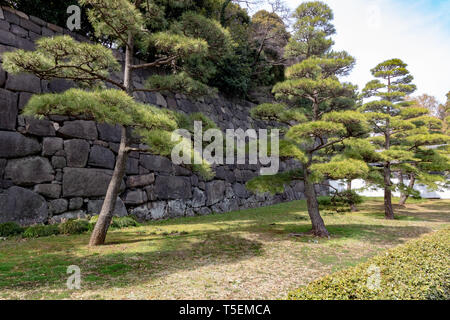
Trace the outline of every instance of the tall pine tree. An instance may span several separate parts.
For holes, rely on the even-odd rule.
[[[416,90],[416,86],[412,83],[413,77],[406,68],[407,66],[401,59],[390,59],[379,64],[371,70],[372,75],[377,79],[370,81],[363,90],[363,98],[377,97],[378,99],[369,102],[363,105],[362,110],[366,115],[371,126],[374,136],[369,139],[382,150],[381,154],[383,158],[382,164],[383,168],[381,184],[384,189],[384,197],[385,215],[386,219],[394,219],[394,212],[392,204],[392,193],[395,187],[392,182],[392,165],[410,161],[414,161],[414,155],[412,151],[405,150],[392,144],[395,136],[415,128],[414,123],[410,120],[402,118],[401,113],[402,109],[410,105],[410,102],[405,101],[405,97]],[[410,109],[412,115],[420,115],[422,111]]]
[[[269,176],[259,176],[247,184],[250,190],[281,192],[290,181],[300,179],[304,181],[308,212],[312,223],[312,232],[315,236],[328,237],[329,233],[320,214],[315,186],[325,178],[341,179],[363,175],[369,170],[363,161],[352,159],[343,159],[336,157],[335,147],[350,137],[361,136],[366,130],[364,116],[355,111],[355,87],[350,84],[341,82],[338,77],[348,74],[356,61],[348,53],[329,51],[333,41],[327,37],[335,31],[330,21],[334,15],[326,4],[316,1],[301,4],[294,15],[299,19],[296,23],[297,29],[289,45],[289,57],[302,61],[286,69],[286,80],[275,85],[273,91],[278,101],[276,104],[261,104],[252,111],[252,116],[264,119],[276,119],[288,126],[286,135],[280,142],[280,157],[295,157],[301,164],[296,171]]]

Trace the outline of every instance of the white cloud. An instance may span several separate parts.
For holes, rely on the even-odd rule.
[[[399,58],[406,62],[411,73],[415,78],[414,82],[418,87],[415,95],[426,93],[436,96],[440,101],[445,101],[445,95],[450,89],[450,17],[449,13],[450,2],[446,2],[438,9],[429,7],[430,1],[418,0],[413,1],[363,0],[324,0],[332,9],[334,13],[334,24],[338,33],[333,37],[336,43],[334,49],[347,51],[357,59],[357,64],[354,70],[345,80],[355,83],[361,88],[371,79],[370,69],[380,62],[392,58]],[[301,2],[297,0],[285,0],[291,9],[295,9]]]

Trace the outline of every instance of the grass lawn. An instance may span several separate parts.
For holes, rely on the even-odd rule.
[[[320,239],[309,237],[293,237],[288,234],[309,231],[310,225],[304,200],[262,208],[201,217],[184,218],[151,222],[144,226],[110,231],[105,246],[93,248],[87,246],[89,235],[57,236],[35,239],[24,239],[16,238],[0,241],[0,299],[241,299],[269,299],[286,298],[288,292],[324,275],[361,262],[386,249],[450,225],[450,201],[413,201],[404,208],[396,208],[397,219],[393,221],[384,220],[382,201],[371,199],[360,205],[360,212],[323,216],[332,235],[331,239]],[[69,265],[78,265],[81,269],[81,290],[69,290],[65,287],[68,276],[65,271]]]

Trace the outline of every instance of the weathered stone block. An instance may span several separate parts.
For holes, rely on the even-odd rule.
[[[236,195],[241,198],[247,198],[249,195],[249,193],[247,189],[244,184],[237,183],[233,185],[233,190]]]
[[[181,200],[173,200],[168,202],[167,210],[169,217],[173,218],[176,217],[180,217],[184,216],[186,208],[186,204],[185,201]]]
[[[73,121],[66,121],[63,126],[59,129],[58,133],[66,137],[78,138],[82,139],[91,140],[97,140],[98,138],[97,128],[95,122],[92,121],[77,120]]]
[[[192,193],[190,179],[186,177],[166,176],[157,176],[155,184],[155,193],[158,199],[188,199],[192,197]]]
[[[55,137],[47,137],[43,139],[42,152],[43,156],[50,156],[54,155],[57,151],[63,150],[63,139]]]
[[[69,200],[69,210],[77,210],[82,208],[83,204],[84,203],[83,198],[77,197]]]
[[[173,169],[172,162],[167,158],[161,156],[151,155],[141,155],[140,160],[140,164],[145,168],[149,170],[154,171],[171,174],[172,172],[173,174]]]
[[[201,190],[197,188],[194,188],[193,192],[192,203],[192,207],[196,208],[204,206],[206,203],[207,197],[205,193]]]
[[[61,93],[73,87],[74,85],[74,83],[70,81],[62,79],[55,79],[48,82],[48,90],[53,93]]]
[[[112,170],[84,168],[65,168],[63,175],[63,197],[96,197],[105,196],[109,184],[112,176]],[[125,184],[122,181],[121,191],[125,188]]]
[[[46,221],[48,217],[48,210],[46,201],[43,197],[27,189],[19,187],[13,186],[4,193],[0,194],[0,223],[12,221],[16,222],[22,225],[28,225],[42,223]]]
[[[101,123],[97,125],[99,135],[99,139],[106,141],[111,142],[119,143],[121,140],[121,130],[120,126],[113,126],[106,123]]]
[[[28,158],[16,159],[8,161],[5,171],[5,177],[12,180],[16,185],[24,186],[28,186],[51,181],[54,179],[54,172],[52,167],[50,163],[47,158],[37,157],[32,157]]]
[[[66,154],[67,166],[72,167],[79,167],[81,168],[86,166],[88,160],[90,147],[89,143],[87,141],[79,139],[70,140],[64,141],[64,149]]]
[[[12,23],[10,31],[14,34],[18,36],[23,38],[27,38],[29,34],[28,31],[21,27],[17,25],[13,24]]]
[[[136,188],[150,185],[151,184],[155,181],[155,177],[153,173],[149,174],[136,176],[129,176],[127,179],[127,186],[130,188]]]
[[[40,153],[41,149],[41,146],[38,141],[32,138],[28,138],[23,135],[19,133],[15,132],[0,131],[0,158],[17,158]]]
[[[60,197],[61,193],[61,185],[57,184],[39,184],[34,187],[34,191],[48,198],[51,198],[56,199]]]
[[[141,174],[139,170],[139,159],[131,158],[129,157],[127,160],[126,170],[126,174],[129,175],[134,175]]]
[[[20,19],[20,26],[30,31],[40,34],[41,32],[41,27],[36,24],[33,22],[27,19]]]
[[[110,149],[96,145],[94,145],[91,149],[89,156],[88,164],[91,166],[109,169],[114,169],[115,163],[115,158],[114,154]]]
[[[58,169],[62,169],[67,166],[66,158],[61,156],[53,156],[51,160],[51,161],[53,168]]]
[[[68,207],[68,201],[65,199],[59,199],[55,200],[49,201],[48,206],[48,211],[50,215],[55,215],[60,214],[67,211]]]
[[[127,192],[124,197],[124,203],[128,205],[132,205],[133,206],[142,204],[147,202],[147,196],[145,191],[141,190],[133,190]]]
[[[9,74],[6,83],[6,89],[8,90],[24,92],[35,93],[41,93],[41,86],[40,79],[33,75],[29,74],[19,74],[15,75]]]
[[[89,200],[88,205],[88,214],[92,215],[96,215],[100,214],[101,209],[103,205],[104,200]],[[128,213],[123,201],[119,198],[117,198],[114,211],[113,213],[115,217],[116,216],[120,217],[128,215]]]
[[[16,120],[18,113],[18,101],[17,94],[0,88],[0,129],[5,130],[15,130],[16,124]]]
[[[200,209],[196,211],[199,215],[208,215],[212,213],[211,209],[207,207],[204,207],[200,208]]]
[[[148,205],[148,206],[150,210],[150,215],[151,219],[156,220],[165,218],[167,215],[167,205],[166,203],[162,201],[157,201],[159,202],[153,202]]]
[[[224,199],[225,195],[225,188],[226,190],[225,182],[220,180],[210,182],[206,183],[206,187],[207,203],[205,203],[209,206],[214,204]]]
[[[39,136],[55,136],[55,130],[52,122],[48,120],[41,120],[33,118],[26,117],[25,119],[26,127],[26,133]]]

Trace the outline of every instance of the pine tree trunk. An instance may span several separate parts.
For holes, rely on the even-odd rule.
[[[405,206],[405,204],[408,198],[409,198],[409,194],[407,192],[406,194],[402,194],[400,199],[399,204],[401,206]],[[415,178],[414,174],[411,174],[409,183],[408,188],[412,189],[414,186],[415,182]]]
[[[307,202],[308,213],[310,217],[312,225],[312,232],[315,236],[322,237],[329,237],[329,233],[325,226],[324,222],[320,214],[315,189],[313,183],[309,181],[308,176],[305,168],[305,194]]]
[[[105,197],[99,217],[99,218],[91,235],[89,246],[93,246],[105,244],[106,235],[112,219],[116,202],[120,192],[120,187],[126,171],[126,165],[128,157],[128,135],[127,128],[122,126],[121,131],[121,140],[114,171]],[[124,85],[128,94],[131,94],[132,90],[132,70],[134,40],[131,31],[128,35],[128,40],[126,50],[124,73]]]
[[[394,219],[394,213],[392,203],[391,179],[391,174],[390,163],[386,162],[384,168],[384,198],[385,214],[385,218],[388,219]]]
[[[351,191],[352,189],[352,180],[349,179],[347,182],[347,191]],[[350,206],[352,212],[354,212],[358,211],[355,205],[355,204],[352,203]]]
[[[106,239],[106,235],[112,219],[118,195],[119,195],[121,183],[125,174],[128,153],[126,149],[128,137],[126,128],[122,126],[121,141],[115,167],[103,204],[99,217],[91,236],[89,246],[103,245]]]

